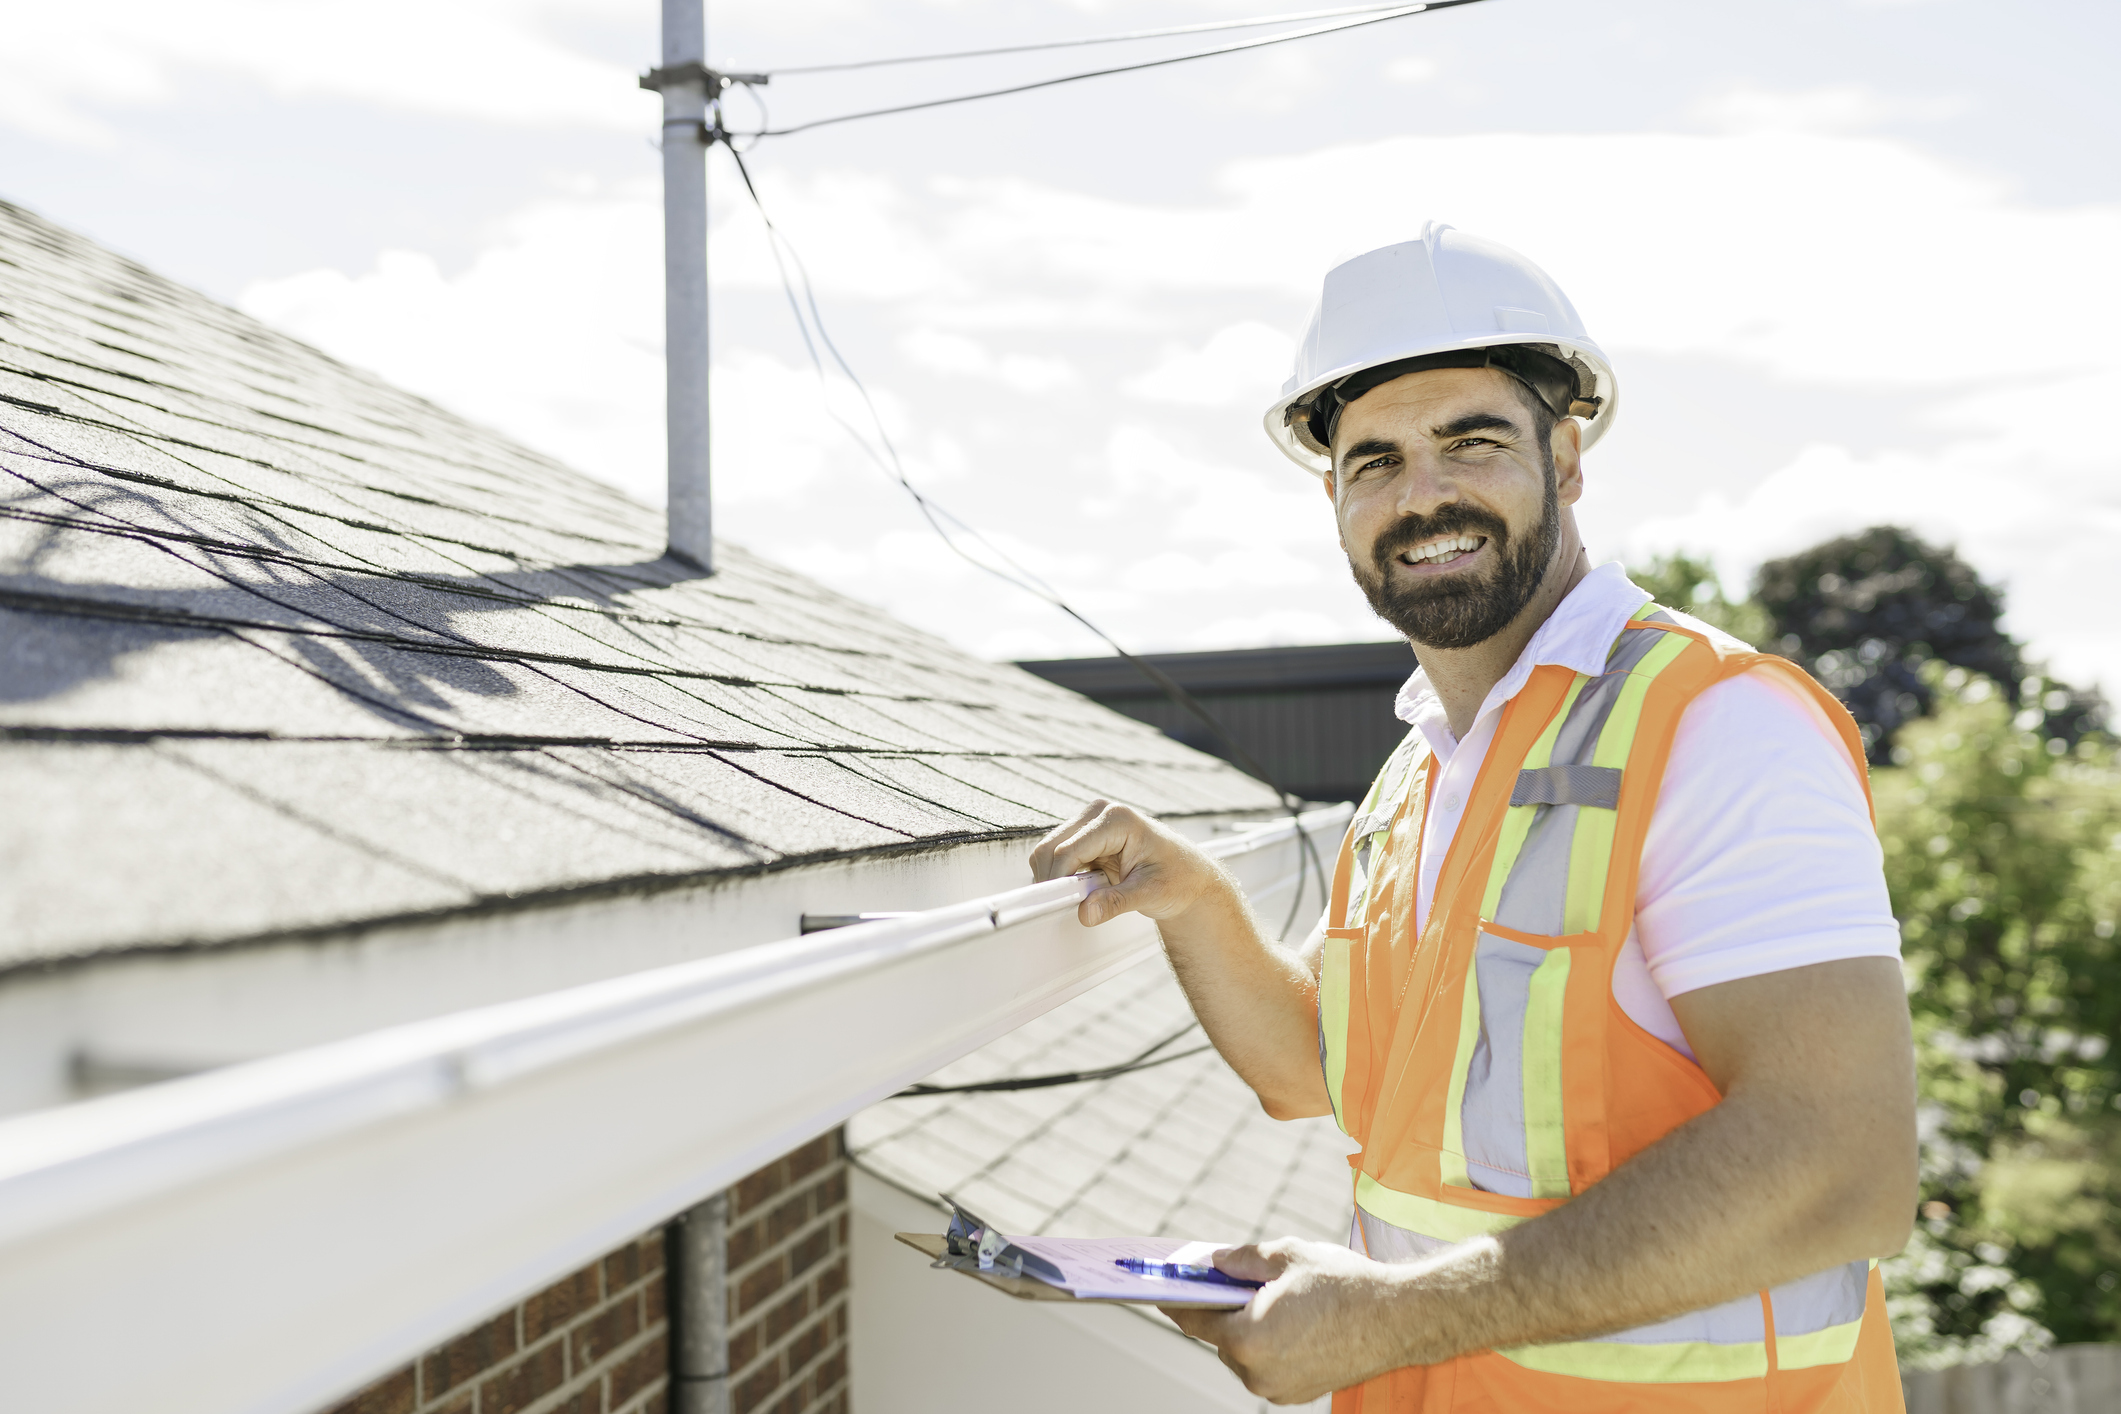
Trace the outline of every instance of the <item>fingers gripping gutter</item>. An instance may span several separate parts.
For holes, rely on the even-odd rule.
[[[1092,802],[1072,821],[1049,833],[1032,852],[1034,876],[1041,880],[1094,871],[1106,880],[1080,903],[1077,916],[1085,926],[1096,926],[1132,910],[1158,920],[1184,910],[1197,899],[1208,880],[1219,873],[1215,864],[1184,840],[1133,808],[1100,800]]]

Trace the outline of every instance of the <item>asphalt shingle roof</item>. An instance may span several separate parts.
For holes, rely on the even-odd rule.
[[[1267,1116],[1250,1090],[1212,1050],[1101,1081],[1040,1089],[892,1099],[860,1113],[848,1126],[848,1148],[858,1164],[912,1194],[930,1198],[945,1191],[1009,1233],[1075,1236],[1168,1234],[1194,1239],[1242,1242],[1287,1236],[1345,1243],[1352,1215],[1352,1179],[1344,1138],[1329,1117],[1279,1122]],[[1191,1010],[1163,960],[1157,957],[1026,1024],[929,1078],[935,1084],[955,1084],[1107,1067],[1137,1055],[1192,1022]],[[1196,1030],[1167,1049],[1176,1053],[1204,1044]]]
[[[1219,762],[1016,668],[985,662],[729,544],[705,580],[662,557],[662,517],[612,489],[285,336],[20,209],[0,202],[0,795],[0,970],[113,951],[218,943],[844,855],[1036,832],[1095,794],[1178,815],[1271,807],[1271,793]]]

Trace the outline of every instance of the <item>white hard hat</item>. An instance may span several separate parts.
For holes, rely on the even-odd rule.
[[[1332,391],[1355,378],[1354,397],[1378,382],[1354,376],[1410,360],[1436,360],[1426,366],[1493,366],[1529,385],[1560,413],[1584,418],[1583,446],[1602,437],[1617,411],[1617,388],[1610,362],[1588,334],[1566,295],[1536,265],[1507,247],[1431,221],[1419,239],[1386,246],[1342,262],[1326,273],[1320,299],[1296,353],[1294,372],[1264,416],[1265,429],[1284,454],[1321,476],[1330,469],[1330,457],[1310,423],[1315,411],[1336,415],[1340,401]]]

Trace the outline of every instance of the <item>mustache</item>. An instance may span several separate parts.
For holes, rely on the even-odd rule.
[[[1461,503],[1447,503],[1431,515],[1408,517],[1397,522],[1379,536],[1373,547],[1373,558],[1380,571],[1400,553],[1439,536],[1463,533],[1481,535],[1493,540],[1499,552],[1507,546],[1509,536],[1507,524],[1495,513]]]

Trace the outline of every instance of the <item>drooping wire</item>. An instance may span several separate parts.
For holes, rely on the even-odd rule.
[[[1046,1088],[1062,1085],[1100,1081],[1182,1060],[1215,1049],[1210,1043],[1160,1057],[1155,1055],[1200,1026],[1196,1020],[1127,1060],[1111,1066],[1088,1070],[1052,1073],[954,1085],[914,1084],[888,1097],[893,1099],[950,1094],[1002,1092]]]
[[[999,56],[1260,27],[1273,24],[1295,23],[1406,8],[1410,0],[1396,0],[1388,4],[1374,4],[1290,13],[1239,20],[1211,22],[1134,31],[1081,38],[986,48],[772,69],[772,77],[840,72],[892,66]]]
[[[1298,846],[1316,878],[1321,906],[1328,892],[1322,858],[1300,821],[1302,801],[1278,784],[1207,708],[1164,671],[1128,650],[1064,599],[1058,592],[973,528],[932,500],[911,481],[869,391],[834,343],[818,309],[806,263],[768,214],[743,156],[720,125],[718,104],[711,114],[710,140],[727,148],[766,231],[785,296],[815,374],[828,415],[857,443],[876,465],[911,497],[929,525],[952,551],[986,573],[1040,599],[1071,618],[1155,684],[1175,705],[1197,719],[1227,751],[1233,764],[1274,790],[1297,827]],[[882,453],[833,407],[818,344],[822,344],[841,373],[854,387],[867,411]],[[1279,935],[1285,942],[1296,923],[1304,892],[1300,877]],[[1007,566],[1005,570],[971,553],[947,528],[946,521]],[[804,292],[799,300],[788,267],[793,263]]]
[[[731,135],[753,139],[786,136],[826,126],[864,119],[918,111],[1032,91],[1090,79],[1151,69],[1342,32],[1426,12],[1481,2],[1477,0],[1422,0],[1418,3],[1394,6],[1382,13],[1366,14],[1337,22],[1157,59],[1087,71],[976,92],[831,116],[777,128],[765,127]]]

